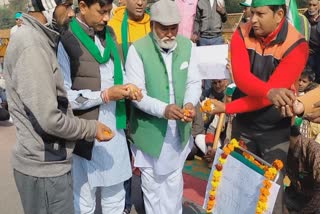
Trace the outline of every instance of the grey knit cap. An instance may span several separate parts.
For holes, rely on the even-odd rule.
[[[169,0],[159,0],[151,6],[150,13],[151,11],[151,21],[154,21],[159,23],[165,26],[173,25],[175,24],[179,24],[181,20],[181,19],[178,7],[175,1]]]

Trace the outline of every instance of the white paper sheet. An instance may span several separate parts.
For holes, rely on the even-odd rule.
[[[218,45],[204,46],[195,47],[192,49],[193,53],[194,54],[192,54],[196,61],[198,65],[199,73],[201,77],[201,79],[230,79],[230,75],[228,70],[226,69],[228,54],[228,47],[227,43],[222,45]]]

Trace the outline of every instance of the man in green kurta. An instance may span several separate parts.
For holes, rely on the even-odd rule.
[[[155,3],[151,8],[151,24],[152,32],[138,41],[134,42],[129,49],[126,65],[126,79],[141,88],[144,96],[140,103],[134,102],[130,118],[131,134],[134,143],[132,147],[135,158],[134,166],[140,168],[145,207],[147,213],[157,214],[170,213],[182,213],[182,199],[183,185],[182,170],[184,162],[193,144],[191,136],[191,122],[195,115],[194,107],[198,101],[201,93],[201,82],[197,77],[197,67],[191,56],[192,43],[189,39],[177,35],[180,18],[179,11],[175,2],[168,0],[162,0]]]

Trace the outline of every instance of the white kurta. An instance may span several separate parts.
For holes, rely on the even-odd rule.
[[[71,88],[72,84],[70,72],[70,64],[69,59],[62,45],[60,44],[58,52],[59,63],[63,72],[66,90],[68,94],[68,98],[73,109],[88,109],[94,106],[99,106],[99,115],[98,120],[105,124],[115,132],[114,138],[107,142],[99,142],[95,139],[92,155],[92,160],[89,161],[83,158],[74,158],[73,167],[79,170],[84,170],[91,188],[102,186],[105,187],[115,185],[123,182],[132,176],[128,149],[127,148],[126,138],[123,130],[116,129],[116,119],[115,115],[116,107],[116,102],[103,103],[103,102],[100,96],[101,91],[82,90],[72,90]],[[112,87],[114,84],[114,64],[111,59],[106,63],[100,65],[101,87],[102,90]],[[95,42],[102,54],[104,49],[99,40],[96,36]],[[85,98],[79,100],[79,97]]]

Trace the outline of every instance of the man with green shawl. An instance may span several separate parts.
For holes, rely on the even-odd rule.
[[[126,122],[125,99],[130,99],[141,100],[141,95],[140,90],[132,84],[123,85],[123,71],[121,61],[114,38],[114,34],[111,28],[106,26],[110,18],[110,12],[112,8],[112,0],[79,0],[79,12],[76,17],[72,19],[68,28],[62,36],[62,44],[59,49],[59,61],[63,72],[65,87],[68,93],[68,98],[76,116],[83,118],[97,119],[107,124],[115,134],[115,137],[107,143],[91,142],[84,141],[77,143],[74,152],[73,166],[72,170],[73,174],[74,203],[75,213],[94,213],[96,202],[95,196],[97,188],[101,188],[101,198],[102,214],[108,214],[112,213],[119,214],[124,211],[125,193],[123,182],[131,177],[131,168],[124,130],[126,127]]]

